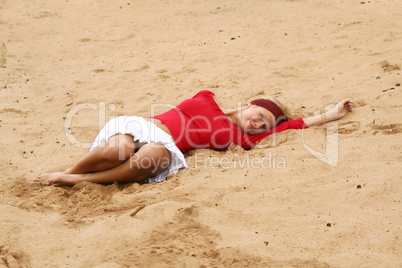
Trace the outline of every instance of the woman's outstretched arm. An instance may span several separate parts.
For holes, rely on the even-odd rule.
[[[320,125],[325,123],[343,118],[347,113],[352,111],[353,105],[353,101],[349,99],[347,99],[338,103],[335,108],[331,110],[324,113],[303,119],[303,120],[308,127]]]

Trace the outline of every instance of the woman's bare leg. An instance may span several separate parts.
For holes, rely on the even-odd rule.
[[[162,145],[153,143],[154,144],[147,144],[143,146],[133,155],[127,160],[121,164],[107,170],[84,174],[69,174],[60,172],[58,173],[50,173],[42,175],[33,180],[33,182],[48,185],[60,186],[69,185],[74,185],[80,182],[85,181],[99,183],[128,182],[141,182],[167,168],[171,160],[170,152]]]
[[[136,146],[132,136],[128,134],[119,134],[112,136],[108,142],[99,146],[95,148],[89,152],[83,157],[71,168],[66,170],[64,173],[69,174],[81,174],[106,170],[114,167],[121,164],[129,158],[135,152]]]

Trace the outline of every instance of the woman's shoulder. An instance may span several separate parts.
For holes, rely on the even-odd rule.
[[[216,94],[208,90],[201,90],[203,91],[199,91],[194,97],[201,96],[213,96]]]

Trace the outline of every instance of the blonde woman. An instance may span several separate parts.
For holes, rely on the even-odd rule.
[[[226,150],[232,143],[249,150],[257,143],[269,135],[289,129],[300,129],[318,125],[344,117],[347,113],[352,111],[352,101],[348,99],[339,102],[334,109],[322,114],[303,119],[290,118],[288,109],[274,98],[263,98],[254,100],[243,107],[232,109],[228,109],[221,107],[217,104],[211,91],[205,90],[200,92],[190,99],[185,100],[175,108],[160,115],[150,118],[131,116],[122,116],[110,120],[99,133],[90,151],[72,167],[63,172],[49,173],[43,174],[34,179],[33,183],[58,186],[73,185],[83,181],[99,183],[128,182],[161,182],[170,174],[175,174],[179,169],[187,167],[183,153],[194,149],[207,148],[218,150]]]

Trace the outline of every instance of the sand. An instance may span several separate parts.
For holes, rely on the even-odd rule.
[[[0,0],[0,149],[0,267],[352,267],[402,267],[401,224],[401,135],[402,127],[401,82],[402,51],[401,47],[402,3],[396,0],[372,1],[261,1],[173,1],[35,0]],[[200,150],[185,154],[189,167],[161,183],[151,184],[136,183],[105,185],[82,183],[72,187],[51,187],[30,185],[29,181],[40,173],[65,170],[85,154],[101,127],[109,118],[120,115],[150,116],[150,110],[160,113],[205,89],[213,91],[219,104],[227,108],[234,108],[259,94],[275,95],[297,114],[306,117],[349,96],[354,102],[354,111],[338,122],[301,131],[291,130],[268,138],[253,150],[247,151],[235,146],[224,152]]]

